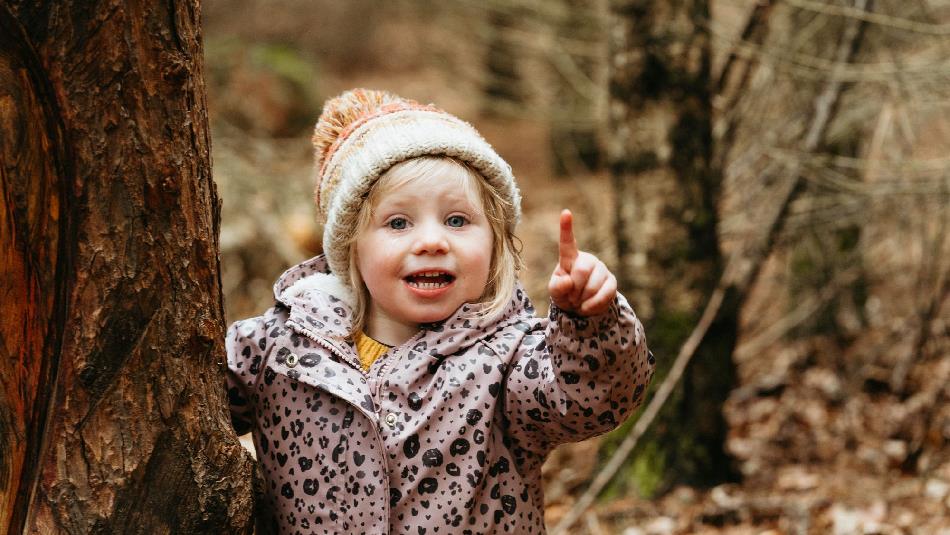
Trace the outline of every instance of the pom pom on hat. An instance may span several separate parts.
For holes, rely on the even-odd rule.
[[[312,140],[314,149],[315,197],[318,210],[324,221],[323,247],[330,267],[345,283],[349,283],[348,243],[355,230],[356,217],[366,195],[381,175],[393,165],[415,157],[445,155],[464,161],[473,167],[508,201],[511,208],[507,218],[512,229],[520,217],[520,194],[509,166],[478,133],[471,125],[431,105],[424,105],[388,92],[364,89],[352,89],[326,102],[315,128]]]
[[[337,140],[348,126],[374,113],[382,106],[388,104],[399,104],[403,102],[399,97],[384,91],[375,91],[363,89],[354,89],[327,101],[324,105],[319,119],[316,125],[312,140],[315,153],[315,165],[319,170],[331,147]]]
[[[431,106],[424,106],[413,100],[405,99],[386,91],[357,88],[348,91],[334,98],[327,100],[315,128],[312,140],[315,155],[314,162],[316,172],[319,173],[333,146],[342,138],[343,134],[372,116],[376,115],[383,110],[395,111],[399,109],[436,109]]]

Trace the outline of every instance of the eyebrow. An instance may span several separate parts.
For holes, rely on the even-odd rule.
[[[479,212],[482,212],[478,204],[473,202],[464,192],[451,192],[439,197],[440,201],[451,203],[457,203],[464,204],[468,209]],[[422,194],[411,194],[408,196],[403,196],[399,198],[387,200],[386,198],[382,199],[375,208],[378,208],[384,204],[394,207],[413,206],[418,203],[418,199],[425,196]]]

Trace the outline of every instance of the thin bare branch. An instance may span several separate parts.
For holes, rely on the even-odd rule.
[[[725,91],[726,85],[733,76],[733,70],[737,68],[739,55],[734,47],[717,77],[716,93],[724,102],[721,106],[727,110],[717,128],[721,133],[717,137],[717,167],[724,168],[726,159],[731,152],[741,115],[738,111],[744,107],[737,105],[750,82],[753,71],[751,58],[747,58],[742,64],[742,71],[729,96]],[[740,42],[749,42],[761,44],[767,34],[768,17],[774,4],[771,0],[767,0],[755,5],[740,36]]]
[[[922,34],[936,36],[945,36],[950,35],[950,25],[929,23],[872,12],[846,6],[842,6],[810,0],[784,0],[788,5],[822,14],[847,17],[875,24]]]
[[[562,77],[566,80],[576,93],[586,100],[593,103],[599,102],[603,98],[601,86],[598,84],[579,67],[568,52],[561,47],[557,42],[553,42],[549,57],[551,63]]]
[[[944,174],[950,171],[950,157],[921,159],[904,159],[890,167],[884,165],[886,162],[870,158],[854,157],[825,153],[806,152],[801,150],[790,149],[774,146],[767,149],[768,154],[773,157],[791,162],[795,161],[807,163],[822,167],[832,166],[842,168],[851,169],[862,172],[870,165],[874,165],[876,170],[893,173],[900,173],[906,175],[910,173],[935,173]]]
[[[737,349],[735,355],[737,359],[743,359],[751,356],[761,351],[777,341],[790,331],[811,317],[823,306],[836,296],[842,288],[854,282],[858,277],[858,269],[851,268],[840,273],[828,284],[817,293],[803,300],[789,313],[760,331]]]
[[[780,180],[776,198],[780,200],[774,207],[771,215],[767,217],[762,236],[745,251],[740,251],[731,257],[726,268],[726,273],[736,277],[736,284],[741,288],[745,288],[754,281],[774,245],[775,238],[781,231],[790,206],[801,192],[802,177],[800,164],[793,163],[786,167]],[[815,100],[814,113],[801,145],[802,152],[811,153],[817,149],[837,108],[842,89],[842,81],[832,78]],[[847,26],[835,54],[835,63],[842,65],[848,63],[853,57],[857,49],[863,21],[855,20]],[[863,9],[868,8],[869,0],[856,0],[855,5]]]
[[[843,62],[799,53],[776,54],[767,48],[754,43],[740,40],[727,35],[710,24],[710,32],[712,37],[733,47],[737,55],[748,58],[766,58],[778,69],[807,80],[843,82],[891,82],[895,76],[905,77],[909,81],[920,81],[931,80],[950,75],[950,61],[943,60],[912,65],[903,65],[893,62],[879,62],[859,64]]]
[[[739,42],[750,42],[759,45],[767,33],[761,29],[766,26],[773,4],[772,0],[756,3],[739,37]],[[713,77],[718,80],[716,85],[717,93],[721,93],[729,79],[739,57],[735,49],[732,49],[719,74]],[[738,88],[734,93],[741,93],[741,89],[746,83],[750,69],[747,65]]]

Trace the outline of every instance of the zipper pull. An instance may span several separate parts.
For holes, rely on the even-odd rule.
[[[369,378],[367,381],[367,385],[370,390],[371,395],[373,399],[376,410],[378,413],[380,410],[380,401],[379,397],[380,385],[379,381],[375,378]]]

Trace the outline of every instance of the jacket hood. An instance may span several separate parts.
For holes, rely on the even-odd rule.
[[[274,295],[276,300],[290,307],[293,298],[298,297],[307,290],[318,289],[327,294],[332,295],[343,301],[352,303],[352,293],[330,270],[324,255],[318,255],[287,269],[277,280],[273,286]],[[352,308],[352,304],[348,305]]]
[[[307,325],[307,311],[315,312],[322,311],[326,316],[339,317],[340,321],[318,327],[321,333],[335,339],[346,339],[349,335],[354,299],[352,290],[331,272],[324,255],[319,255],[290,268],[279,277],[273,287],[276,300],[291,309],[291,317],[303,315],[303,325]],[[487,338],[496,331],[511,324],[533,318],[535,310],[519,281],[509,302],[502,310],[491,315],[478,314],[483,304],[465,303],[450,317],[442,321],[420,325],[421,333],[412,340],[430,340],[432,335],[436,336],[433,345],[426,343],[419,350],[435,354],[447,355],[459,351]]]

